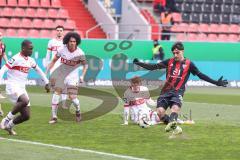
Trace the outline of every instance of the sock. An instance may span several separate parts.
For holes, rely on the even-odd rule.
[[[67,97],[69,95],[65,94],[61,94],[61,100],[62,106],[63,108],[67,108],[66,104],[68,103],[66,103]]]
[[[11,113],[13,112],[9,112],[6,117],[7,119],[12,120],[14,117],[15,116]]]
[[[170,120],[170,117],[166,114],[160,119],[165,123],[163,124],[168,124]]]
[[[74,98],[76,99],[72,99],[73,105],[75,106],[76,110],[76,111],[80,111],[80,103],[78,99],[79,98]]]
[[[57,116],[58,103],[59,103],[60,96],[54,93],[52,99],[52,117],[56,118]]]
[[[10,120],[8,124],[7,123],[6,128],[13,128],[15,124],[14,125],[13,120],[14,119]]]
[[[178,115],[176,112],[172,112],[170,115],[170,122],[175,121],[177,121]]]

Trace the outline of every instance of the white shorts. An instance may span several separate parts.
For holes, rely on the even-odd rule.
[[[131,120],[135,122],[136,123],[139,121],[140,117],[148,117],[146,118],[150,119],[150,114],[152,110],[150,109],[152,108],[150,108],[145,105],[136,105],[138,106],[134,106],[130,108]]]
[[[146,105],[137,105],[139,106],[134,106],[130,108],[131,118],[131,119],[134,123],[138,123],[140,118],[143,118],[149,122],[149,124],[154,125],[159,123],[160,121],[160,120],[156,111],[154,111]]]
[[[29,97],[25,88],[25,86],[13,85],[11,85],[7,84],[6,87],[6,93],[12,103],[16,103],[19,97],[24,94],[26,95],[29,100]],[[29,107],[30,105],[30,101],[28,105]]]

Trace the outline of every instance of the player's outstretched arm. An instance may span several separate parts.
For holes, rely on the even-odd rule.
[[[4,74],[8,69],[8,68],[5,64],[0,70],[0,78],[1,80]]]
[[[223,81],[223,76],[220,77],[217,81],[212,79],[206,75],[202,73],[199,73],[198,76],[199,78],[210,83],[214,84],[218,86],[227,87],[228,82],[225,78]]]
[[[82,62],[83,67],[82,74],[80,77],[80,83],[83,83],[84,79],[85,76],[87,71],[88,65],[85,60],[84,62]]]
[[[133,60],[133,63],[137,65],[142,67],[143,68],[147,69],[148,70],[155,70],[165,68],[167,67],[162,63],[161,62],[157,64],[149,64],[141,62],[136,58]]]
[[[45,88],[46,92],[49,92],[50,91],[49,82],[49,81],[43,71],[37,66],[35,68],[36,72],[40,75],[43,80],[45,84]]]
[[[47,67],[47,68],[45,72],[46,76],[48,73],[53,67],[56,62],[59,58],[60,57],[55,56],[52,61],[51,61]]]

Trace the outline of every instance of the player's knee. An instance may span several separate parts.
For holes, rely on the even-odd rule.
[[[76,94],[69,94],[69,99],[71,100],[73,100],[78,97],[77,96]]]
[[[22,117],[24,121],[26,121],[30,119],[30,113],[26,112],[23,114],[22,113]]]
[[[171,111],[174,112],[178,113],[180,110],[180,106],[178,105],[174,105],[171,107]]]
[[[57,95],[60,95],[62,92],[63,91],[59,88],[56,88],[54,93]]]
[[[161,117],[164,115],[165,115],[165,109],[163,107],[159,107],[158,109],[157,107],[157,112],[160,118]]]
[[[25,122],[26,121],[30,119],[30,114],[26,114],[24,117]]]

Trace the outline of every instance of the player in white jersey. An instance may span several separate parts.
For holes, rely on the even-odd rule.
[[[0,71],[0,78],[2,78],[3,74],[7,71],[6,93],[12,102],[15,104],[13,108],[8,114],[5,118],[2,119],[1,124],[1,128],[7,130],[10,134],[14,135],[16,134],[13,130],[14,126],[28,120],[30,117],[30,104],[28,95],[25,88],[25,85],[27,81],[27,77],[30,69],[32,68],[36,70],[37,72],[42,78],[46,84],[45,88],[48,92],[49,91],[48,80],[45,75],[42,71],[38,66],[33,58],[30,57],[32,53],[33,47],[32,42],[28,40],[24,40],[21,45],[21,52],[12,57]],[[16,116],[14,116],[18,113],[20,113],[20,115]]]
[[[58,49],[63,46],[64,27],[60,25],[59,24],[56,28],[56,37],[50,40],[49,41],[48,43],[46,56],[45,60],[45,64],[48,65],[55,56],[57,52],[57,48]],[[58,60],[54,65],[52,69],[50,70],[50,74],[52,74],[54,70],[60,66],[60,60]],[[61,95],[61,99],[64,106],[67,98],[67,94],[66,93],[62,93]],[[55,79],[50,79],[50,83],[52,81],[55,81]]]
[[[56,27],[56,33],[57,31],[56,37],[50,40],[49,41],[48,43],[46,56],[45,61],[47,65],[48,65],[53,58],[54,58],[57,52],[57,48],[58,49],[63,46],[63,41],[64,31],[64,27],[60,25]],[[54,66],[50,71],[51,74],[60,64],[60,61],[57,61]]]
[[[84,77],[86,73],[87,67],[87,66],[86,60],[84,52],[77,46],[80,44],[81,39],[79,34],[75,32],[69,32],[64,36],[63,41],[64,46],[58,49],[57,52],[56,56],[54,57],[52,61],[47,68],[47,73],[49,72],[59,58],[60,58],[61,65],[57,68],[51,76],[52,77],[56,79],[55,83],[54,84],[54,91],[52,99],[52,115],[51,119],[48,123],[52,124],[57,122],[57,111],[59,103],[60,96],[59,96],[65,89],[68,94],[69,98],[73,103],[76,108],[76,120],[78,123],[81,119],[80,110],[80,103],[77,97],[78,87],[79,82],[83,82]],[[82,75],[83,76],[79,76],[79,68],[81,64],[83,66]]]
[[[140,121],[144,121],[149,125],[154,125],[159,123],[160,121],[159,116],[158,118],[157,112],[153,111],[152,109],[148,107],[148,105],[156,107],[156,102],[151,99],[150,96],[149,91],[147,87],[141,85],[141,80],[139,77],[135,77],[131,79],[131,86],[125,91],[123,99],[125,103],[124,106],[124,125],[128,125],[129,114],[131,119],[134,123],[139,124]]]

